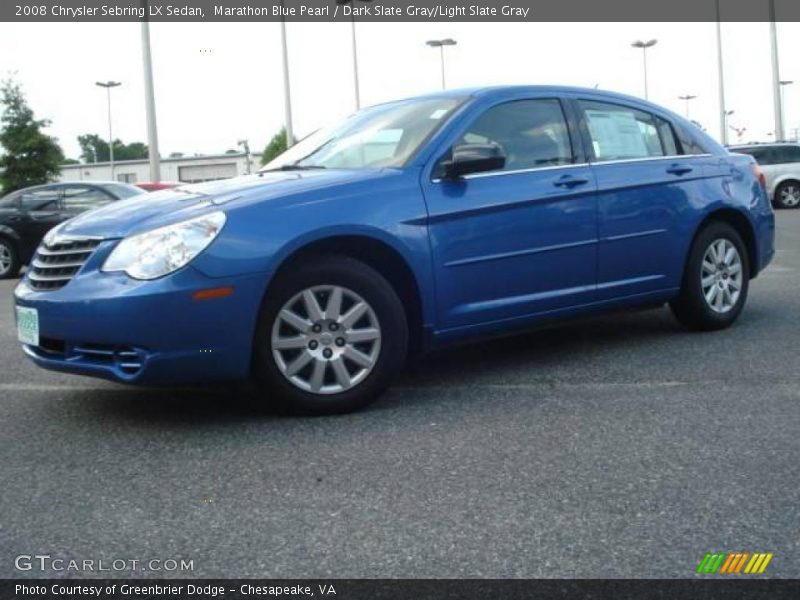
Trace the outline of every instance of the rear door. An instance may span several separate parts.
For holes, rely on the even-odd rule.
[[[701,194],[700,184],[704,175],[702,157],[682,154],[672,125],[661,117],[628,105],[583,98],[577,102],[598,186],[598,301],[642,295],[680,286],[684,252],[690,232],[687,227],[685,215],[693,210],[692,201]]]
[[[438,328],[446,330],[511,319],[591,302],[595,295],[596,229],[595,181],[589,167],[584,161],[582,144],[570,134],[568,113],[560,99],[550,97],[507,100],[477,109],[469,124],[455,131],[439,161],[446,159],[458,144],[495,143],[502,147],[507,159],[504,169],[469,175],[453,181],[432,176],[422,181],[429,212],[429,230],[437,284]]]

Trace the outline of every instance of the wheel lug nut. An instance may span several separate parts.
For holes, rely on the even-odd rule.
[[[333,352],[330,348],[326,348],[323,352],[323,356],[327,359],[329,359],[333,356]]]
[[[314,326],[313,324],[312,331],[315,333],[320,333],[322,329],[322,328],[319,324],[315,324]]]
[[[318,347],[318,342],[314,340],[313,340],[309,342],[309,348],[312,350],[316,350]]]
[[[335,342],[338,347],[344,347],[346,344],[346,340],[343,338],[340,337],[336,339],[336,342]]]
[[[332,331],[336,331],[339,329],[339,325],[336,323],[331,323],[330,326],[330,330]]]

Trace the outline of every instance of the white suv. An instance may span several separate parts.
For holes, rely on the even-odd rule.
[[[772,144],[754,144],[730,147],[732,152],[749,154],[754,157],[762,168],[765,175],[769,192],[774,206],[778,208],[796,208],[800,206],[800,144],[794,143],[774,143]]]

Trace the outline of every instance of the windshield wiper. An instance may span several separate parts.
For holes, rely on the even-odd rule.
[[[258,171],[261,173],[283,171],[296,171],[315,170],[326,169],[327,167],[320,165],[305,165],[289,164],[277,168]]]

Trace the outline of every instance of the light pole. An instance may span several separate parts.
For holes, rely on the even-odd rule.
[[[287,147],[294,146],[294,140],[292,116],[290,83],[288,57],[286,29],[286,23],[284,15],[284,2],[281,0],[281,19],[280,23],[281,31],[282,57],[282,62],[284,89],[285,129],[286,133]]]
[[[687,95],[682,95],[677,98],[685,101],[685,115],[688,120],[690,116],[690,111],[689,107],[690,105],[690,101],[698,97],[696,95],[686,94]]]
[[[782,103],[780,89],[780,74],[778,50],[775,7],[774,0],[769,0],[770,38],[773,88],[774,115],[775,123],[775,141],[784,139],[783,116]]]
[[[786,120],[786,111],[785,94],[785,90],[786,86],[791,85],[795,82],[792,80],[779,80],[780,89],[782,116],[781,114],[783,127],[785,127]],[[785,136],[782,135],[781,140],[785,140]]]
[[[357,111],[361,107],[358,62],[357,47],[356,25],[355,16],[355,10],[351,10],[350,14],[351,18],[351,28],[352,50],[354,81],[355,102]],[[354,3],[354,0],[336,0],[337,4],[342,5]],[[372,2],[372,0],[359,0],[362,2]]]
[[[645,99],[649,99],[648,88],[647,63],[647,49],[657,45],[657,39],[652,39],[645,42],[638,40],[631,44],[632,47],[642,49],[643,59],[644,83]]]
[[[719,101],[720,137],[723,146],[727,145],[728,139],[726,120],[726,109],[724,83],[723,58],[722,51],[721,23],[720,0],[715,0],[716,18],[717,65],[718,69],[718,97]]]
[[[723,112],[722,119],[723,126],[725,133],[724,137],[725,143],[724,145],[727,145],[727,131],[729,126],[728,123],[728,118],[736,112],[733,110],[727,110]]]
[[[249,141],[245,139],[246,140],[239,140],[237,145],[241,146],[245,154],[246,160],[246,174],[252,174],[251,159],[251,154],[249,145]]]
[[[439,48],[440,52],[441,76],[442,90],[446,89],[445,67],[444,50],[444,46],[453,46],[457,44],[455,40],[448,38],[447,39],[435,40],[430,40],[426,42],[427,45],[434,48]]]
[[[106,89],[107,95],[108,119],[109,141],[110,163],[110,179],[114,181],[114,157],[113,144],[112,121],[111,98],[110,92],[112,88],[122,85],[120,82],[110,81],[105,82],[96,82],[96,85]]]
[[[148,136],[148,152],[150,176],[150,181],[157,182],[161,180],[160,169],[160,160],[155,103],[149,28],[149,20],[143,20],[141,24],[141,37],[143,65],[146,117]]]

